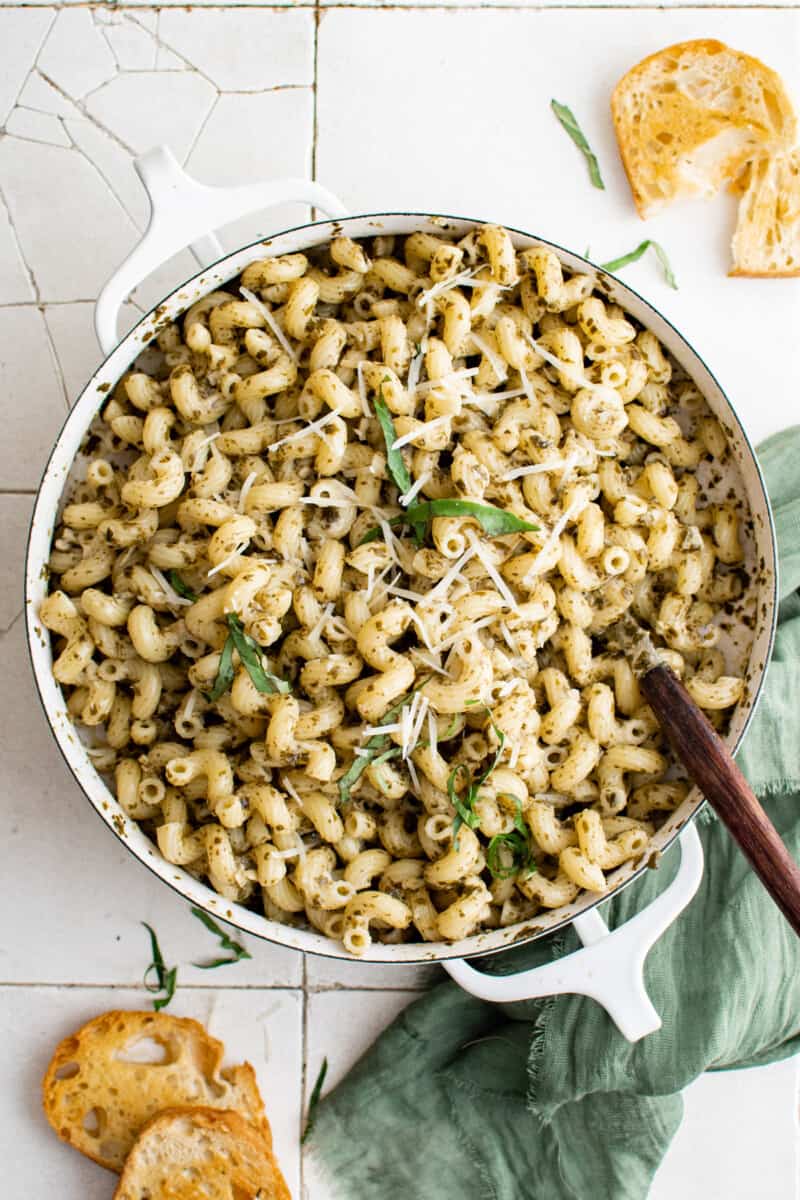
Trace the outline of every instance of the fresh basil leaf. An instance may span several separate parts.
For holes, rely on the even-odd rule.
[[[219,938],[222,949],[230,951],[234,957],[216,959],[208,963],[193,963],[193,965],[201,969],[211,969],[237,962],[243,959],[251,959],[251,955],[241,944],[231,939],[227,933],[202,909],[192,906],[190,911],[210,932]]]
[[[232,685],[235,674],[233,664],[233,652],[234,646],[231,634],[229,634],[224,645],[221,655],[217,673],[212,689],[207,695],[207,699],[212,702],[216,701]]]
[[[305,1128],[300,1140],[300,1145],[304,1144],[310,1135],[314,1125],[316,1113],[328,1067],[328,1061],[326,1056],[323,1061],[312,1091],[309,1101],[308,1109]]]
[[[576,119],[569,107],[551,99],[551,108],[555,115],[570,138],[583,154],[587,163],[592,184],[599,189],[604,190],[604,185],[600,171],[598,161]]]
[[[383,396],[382,388],[374,400],[375,411],[384,436],[387,454],[387,466],[394,482],[402,494],[408,491],[412,485],[411,477],[408,471],[400,450],[394,449],[394,443],[398,436],[393,423],[392,418]]]
[[[440,499],[409,506],[405,515],[409,523],[429,522],[436,517],[472,517],[478,521],[485,533],[492,537],[498,537],[517,532],[529,532],[538,530],[538,526],[525,521],[511,513],[493,506],[471,501],[455,499]]]
[[[409,506],[405,513],[393,518],[388,522],[392,526],[406,524],[412,526],[419,543],[418,531],[426,527],[436,517],[471,517],[477,520],[486,534],[491,537],[505,536],[512,533],[537,531],[540,526],[531,524],[511,513],[493,506],[472,501],[456,499],[438,499]],[[360,541],[359,546],[375,540],[381,536],[380,527],[372,527]]]
[[[269,694],[286,694],[291,692],[291,685],[286,681],[265,670],[262,661],[262,648],[245,632],[241,621],[236,614],[227,614],[226,619],[234,646],[254,685],[259,692]]]
[[[177,967],[166,968],[156,934],[150,925],[145,922],[141,922],[148,932],[150,938],[152,959],[143,976],[143,983],[146,990],[151,993],[163,992],[165,994],[153,1000],[153,1007],[157,1012],[169,1004],[174,995],[177,977]],[[148,977],[155,972],[155,982],[148,982]]]
[[[200,598],[186,584],[182,579],[176,570],[172,569],[167,574],[168,581],[177,594],[195,603]]]
[[[376,760],[376,756],[388,748],[390,738],[388,734],[374,734],[361,749],[362,753],[357,755],[345,774],[338,781],[339,799],[342,804],[349,803],[351,789],[369,765]],[[381,720],[380,724],[390,724],[395,716],[399,714],[403,707],[429,680],[427,676],[422,682],[404,696],[385,712]]]
[[[600,265],[605,271],[614,272],[640,259],[649,249],[653,250],[662,268],[666,281],[674,290],[678,290],[678,283],[666,253],[662,246],[657,242],[651,239],[647,239],[639,244],[632,252]]]
[[[492,727],[499,741],[498,749],[492,762],[479,776],[472,778],[468,767],[463,763],[456,764],[450,774],[447,784],[448,797],[456,812],[453,825],[454,848],[458,849],[458,833],[463,823],[471,828],[476,828],[479,819],[474,811],[474,804],[480,788],[490,776],[498,765],[505,743],[505,735],[492,721]],[[458,774],[462,769],[467,772],[468,786],[463,798],[457,794]]]
[[[503,834],[496,835],[490,840],[486,854],[487,867],[494,878],[505,879],[522,872],[530,874],[537,870],[531,847],[530,832],[524,821],[521,805],[518,798],[505,793],[506,799],[511,799],[515,802],[514,830]],[[506,860],[509,853],[511,857],[510,863]]]

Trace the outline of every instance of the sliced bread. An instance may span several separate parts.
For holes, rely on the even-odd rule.
[[[222,1071],[223,1044],[210,1036],[199,1022],[158,1012],[110,1011],[92,1020],[59,1044],[43,1079],[43,1104],[48,1119],[59,1137],[105,1167],[120,1172],[137,1135],[147,1121],[166,1108],[195,1104],[213,1108],[237,1110],[254,1128],[268,1151],[271,1146],[271,1134],[253,1069],[247,1062]]]
[[[732,241],[733,267],[729,274],[738,276],[787,277],[800,275],[800,149],[786,153],[762,158],[753,163],[748,170],[745,190],[739,205],[737,226]]]
[[[143,1128],[128,1156],[113,1200],[278,1200],[290,1200],[289,1191],[271,1152],[251,1126],[236,1112],[203,1107],[179,1107],[161,1112]]]
[[[734,180],[748,161],[764,153],[791,148],[796,138],[796,117],[780,77],[758,60],[713,40],[697,40],[671,46],[643,60],[622,78],[613,92],[611,109],[621,155],[639,214],[646,218],[677,197],[714,194],[726,181]]]

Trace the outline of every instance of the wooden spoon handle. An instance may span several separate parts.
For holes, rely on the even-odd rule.
[[[789,853],[724,743],[673,672],[666,665],[659,665],[646,673],[640,680],[640,685],[673,749],[729,830],[765,887],[796,933],[800,936],[800,868]]]

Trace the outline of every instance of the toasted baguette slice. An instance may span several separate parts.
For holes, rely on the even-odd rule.
[[[671,46],[643,60],[623,77],[612,94],[612,114],[622,158],[640,217],[648,217],[679,196],[714,194],[726,182],[735,178],[750,158],[792,147],[796,136],[796,116],[780,77],[758,60],[713,40],[698,40]]]
[[[751,165],[747,173],[747,186],[739,206],[737,226],[732,241],[733,267],[729,273],[734,276],[789,277],[800,275],[800,150],[796,149],[790,152],[760,159]]]
[[[161,1112],[143,1128],[128,1157],[113,1200],[278,1200],[290,1200],[290,1194],[272,1153],[254,1129],[236,1112],[203,1107],[178,1107]]]
[[[92,1020],[58,1045],[43,1081],[43,1102],[46,1115],[59,1137],[105,1167],[120,1172],[137,1135],[148,1120],[165,1108],[193,1104],[239,1111],[257,1131],[268,1150],[271,1146],[271,1134],[252,1066],[246,1063],[220,1071],[225,1047],[195,1021],[157,1012],[111,1011]]]

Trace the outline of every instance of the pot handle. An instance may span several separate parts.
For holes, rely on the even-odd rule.
[[[217,187],[201,184],[188,175],[179,164],[168,147],[162,145],[152,149],[134,161],[134,166],[148,194],[151,208],[149,223],[141,240],[104,286],[97,300],[94,316],[95,331],[103,353],[108,356],[118,342],[117,325],[120,310],[126,298],[144,278],[174,254],[188,245],[201,266],[207,266],[224,256],[225,252],[212,231],[245,214],[290,201],[304,202],[316,206],[331,217],[347,216],[347,212],[335,195],[314,181],[293,178],[229,187]]]
[[[673,882],[645,908],[615,930],[610,931],[597,908],[577,916],[572,923],[584,947],[558,960],[517,974],[500,976],[483,974],[463,960],[449,960],[441,963],[456,983],[471,994],[488,1001],[505,1003],[565,993],[587,995],[602,1005],[623,1035],[632,1043],[660,1028],[662,1022],[645,989],[643,975],[645,959],[652,946],[690,901],[698,889],[703,871],[703,850],[695,824],[690,824],[680,837],[681,861]]]

